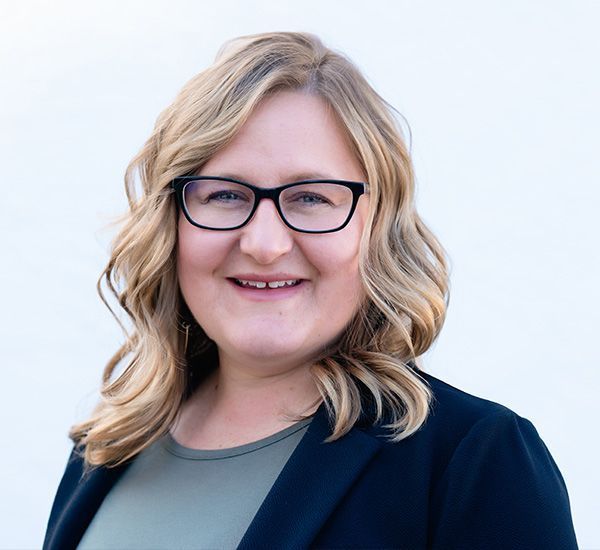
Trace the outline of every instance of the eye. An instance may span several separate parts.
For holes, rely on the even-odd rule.
[[[299,192],[288,198],[288,200],[299,202],[303,204],[332,204],[326,197],[315,193],[305,192]]]
[[[229,190],[224,190],[222,191],[214,192],[208,195],[203,201],[204,204],[211,202],[232,202],[240,200],[242,201],[246,201],[249,199],[243,194],[237,193],[233,191]]]

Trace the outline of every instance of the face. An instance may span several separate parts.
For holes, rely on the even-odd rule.
[[[359,244],[367,216],[368,196],[362,195],[352,218],[345,228],[337,232],[321,234],[300,233],[287,227],[280,218],[273,202],[267,198],[261,201],[252,219],[243,228],[227,231],[212,231],[193,226],[180,214],[178,228],[177,270],[181,291],[191,312],[207,334],[218,346],[221,363],[226,360],[259,373],[270,374],[308,364],[318,351],[338,337],[355,313],[363,294],[358,271]],[[197,175],[227,176],[263,187],[274,187],[299,180],[321,178],[366,181],[365,176],[347,141],[343,128],[320,97],[294,91],[283,91],[263,100],[233,140],[206,163]],[[302,280],[297,286],[273,289],[243,288],[236,283],[236,279],[260,281]]]

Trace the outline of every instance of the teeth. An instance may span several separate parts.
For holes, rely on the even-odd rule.
[[[299,283],[299,280],[273,281],[272,282],[252,281],[242,280],[236,279],[236,281],[243,286],[248,286],[257,288],[262,289],[268,285],[269,288],[277,288],[287,286],[294,286]]]

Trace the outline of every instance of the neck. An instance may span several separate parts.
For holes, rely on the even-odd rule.
[[[313,414],[322,400],[310,373],[310,363],[296,365],[291,368],[265,371],[252,370],[220,352],[219,366],[200,386],[183,406],[172,435],[181,443],[193,446],[210,445],[217,441],[220,433],[230,441],[251,441],[267,436],[296,422],[295,416]]]
[[[258,373],[249,371],[223,357],[218,368],[209,378],[203,388],[205,392],[203,396],[210,404],[211,410],[222,413],[232,419],[242,420],[249,417],[254,420],[279,418],[286,414],[299,414],[320,396],[310,373],[310,364],[300,365],[286,370],[273,373]]]

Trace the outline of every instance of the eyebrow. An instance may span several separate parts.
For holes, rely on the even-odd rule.
[[[340,179],[342,178],[336,178],[329,174],[317,172],[310,172],[306,171],[292,174],[286,178],[280,183],[290,183],[307,180],[316,179],[323,180]],[[239,174],[232,172],[218,172],[217,174],[209,174],[227,178],[234,179],[247,183],[251,183],[250,181]]]

